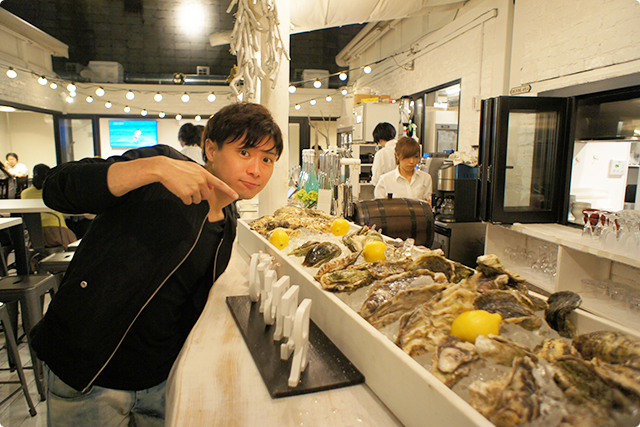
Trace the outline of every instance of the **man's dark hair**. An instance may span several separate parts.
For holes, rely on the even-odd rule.
[[[396,131],[394,126],[387,122],[381,122],[374,128],[373,133],[374,142],[378,143],[381,141],[389,141],[394,139],[396,135]]]
[[[185,146],[201,146],[201,137],[202,133],[197,126],[190,123],[186,123],[180,127],[178,135],[178,139],[184,142]]]
[[[19,160],[18,156],[17,154],[13,152],[10,152],[6,154],[6,160],[7,158],[7,161],[10,156],[16,158],[14,159]]]
[[[37,189],[42,189],[44,181],[50,170],[50,167],[45,164],[36,164],[33,169],[33,176],[32,180],[33,186]]]
[[[276,158],[279,158],[283,150],[283,142],[281,130],[274,120],[269,110],[260,104],[242,102],[225,106],[209,119],[202,137],[203,142],[208,138],[216,144],[220,150],[225,144],[234,142],[244,138],[243,148],[249,148],[256,147],[262,143],[265,138],[272,138],[275,144]]]

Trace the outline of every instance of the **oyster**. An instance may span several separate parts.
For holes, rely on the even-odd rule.
[[[507,366],[511,366],[514,359],[520,357],[528,356],[534,361],[538,358],[527,348],[506,338],[490,334],[488,337],[483,335],[478,335],[475,342],[475,347],[480,356],[484,359],[489,361],[498,363]]]
[[[640,368],[631,366],[615,364],[609,364],[594,358],[591,362],[598,374],[603,378],[616,385],[617,387],[633,394],[636,401],[640,398]]]
[[[347,269],[324,274],[320,279],[320,282],[323,288],[323,289],[333,291],[351,291],[363,286],[371,284],[374,280],[373,276],[367,270]]]
[[[605,331],[597,331],[580,335],[573,340],[573,344],[580,353],[584,359],[591,359],[595,357],[606,362],[616,364],[624,364],[637,367],[640,367],[640,341],[636,338],[623,332]]]
[[[432,297],[446,288],[446,284],[430,281],[432,283],[415,286],[414,283],[425,283],[420,277],[434,274],[427,270],[413,272],[406,272],[398,275],[390,276],[385,279],[375,282],[368,292],[366,299],[358,313],[366,320],[378,329],[395,322],[404,314],[429,301]]]
[[[581,305],[582,300],[579,295],[570,291],[561,291],[550,295],[547,302],[549,306],[545,311],[545,319],[550,327],[558,332],[562,337],[571,338],[575,337],[576,327],[568,320],[568,315]]]
[[[325,242],[317,245],[310,250],[305,257],[302,265],[308,267],[317,267],[340,255],[342,251],[338,245],[334,243],[329,242]]]
[[[540,409],[542,398],[540,391],[542,386],[538,381],[535,372],[538,368],[528,357],[515,359],[510,373],[501,379],[490,381],[479,380],[472,383],[469,387],[471,405],[498,427],[518,426],[536,419],[540,414]]]
[[[357,252],[345,256],[340,258],[334,259],[328,262],[321,266],[314,277],[318,282],[320,278],[324,274],[335,271],[342,270],[351,265],[354,264],[358,257],[360,256],[361,252]]]
[[[579,353],[570,343],[563,339],[549,339],[544,340],[533,349],[533,352],[539,357],[551,362],[563,356],[571,356],[580,357]]]
[[[396,261],[392,261],[380,260],[372,263],[368,263],[362,264],[362,268],[366,269],[377,279],[382,279],[388,277],[392,275],[406,272],[406,268],[407,260]]]
[[[460,379],[469,374],[473,363],[480,359],[474,345],[457,337],[449,336],[442,341],[437,347],[433,360],[433,373],[439,380],[449,387],[453,387]]]
[[[537,329],[542,325],[542,321],[524,301],[519,292],[514,290],[509,291],[497,290],[490,290],[478,296],[474,303],[475,309],[485,310],[492,313],[499,313],[502,317],[504,323],[515,323],[528,330],[533,330]]]
[[[299,256],[306,256],[308,253],[310,251],[315,247],[321,243],[319,242],[313,241],[309,241],[296,248],[291,250],[288,255]]]
[[[464,280],[459,283],[451,286],[437,294],[426,303],[420,306],[413,311],[405,314],[400,319],[400,328],[396,343],[404,351],[412,356],[435,350],[436,346],[449,335],[452,323],[456,316],[463,312],[473,310],[473,302],[476,296],[475,288],[468,280]]]
[[[329,232],[331,224],[335,218],[317,209],[304,209],[293,206],[285,206],[275,211],[273,215],[264,216],[248,223],[254,230],[263,235],[278,227],[290,229],[297,229],[302,227],[313,230],[323,232]]]
[[[270,215],[267,215],[252,221],[248,225],[257,232],[261,234],[265,235],[269,232],[277,228],[290,228],[289,222],[283,219],[280,219]]]
[[[431,271],[444,273],[449,281],[454,277],[455,266],[454,263],[443,256],[429,253],[421,256],[417,259],[408,263],[406,267],[408,271],[419,269],[427,269]]]
[[[378,241],[385,242],[381,234],[375,230],[375,226],[371,227],[371,228],[365,225],[359,230],[355,232],[345,235],[342,239],[343,244],[352,252],[356,252],[361,251],[364,247],[366,243],[373,241]]]
[[[477,257],[477,270],[481,272],[485,275],[489,277],[501,274],[507,274],[511,282],[521,283],[525,281],[522,277],[515,273],[508,271],[500,261],[496,255],[492,254],[488,254]]]

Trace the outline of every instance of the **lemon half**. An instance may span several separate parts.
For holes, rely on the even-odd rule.
[[[502,318],[500,314],[496,313],[491,313],[484,310],[472,310],[459,314],[452,324],[451,331],[451,335],[475,344],[476,337],[479,335],[499,334],[499,328]]]

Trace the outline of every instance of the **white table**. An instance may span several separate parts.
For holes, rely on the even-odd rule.
[[[43,199],[0,199],[0,214],[23,217],[24,224],[29,232],[33,248],[44,248],[44,240],[40,213],[45,212],[54,212],[54,210],[45,205]]]
[[[271,398],[237,326],[225,302],[226,296],[248,295],[247,265],[235,248],[230,263],[226,271],[215,283],[203,313],[186,342],[168,380],[166,426],[225,426],[291,427],[296,426],[344,426],[397,427],[402,425],[365,384],[321,392],[275,399]]]
[[[9,218],[0,218],[0,229],[8,229],[10,233],[12,241],[14,242],[16,269],[19,275],[27,275],[29,271],[25,245],[24,244],[24,235],[22,218],[16,217]],[[16,244],[16,242],[20,242],[23,244]]]

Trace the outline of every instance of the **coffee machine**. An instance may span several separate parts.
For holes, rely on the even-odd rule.
[[[444,222],[470,222],[477,221],[476,208],[476,198],[478,182],[477,179],[477,167],[461,164],[455,165],[452,160],[443,159],[439,162],[435,162],[440,166],[432,172],[428,171],[432,176],[432,181],[435,183],[434,188],[433,206],[436,213],[436,220]]]

